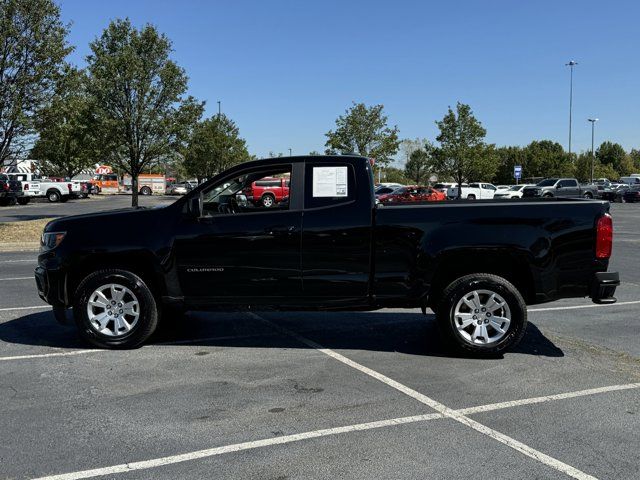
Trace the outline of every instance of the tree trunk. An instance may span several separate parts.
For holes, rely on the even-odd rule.
[[[132,207],[138,207],[138,175],[136,172],[132,177],[131,185],[132,193]]]
[[[458,189],[457,194],[458,194],[457,198],[460,199],[462,198],[462,176],[460,176],[457,178],[458,184]]]

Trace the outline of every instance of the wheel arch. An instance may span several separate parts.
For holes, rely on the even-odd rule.
[[[67,304],[71,303],[76,290],[80,284],[88,275],[99,270],[110,269],[116,269],[125,270],[133,273],[140,277],[154,294],[159,302],[161,296],[166,295],[167,287],[160,267],[153,258],[151,254],[139,252],[127,252],[125,253],[103,254],[97,254],[86,256],[76,261],[74,266],[70,269],[66,279],[66,298]]]
[[[533,275],[530,265],[526,258],[513,252],[505,252],[487,251],[483,249],[477,249],[471,252],[467,250],[447,253],[441,256],[436,262],[429,289],[429,304],[433,303],[450,283],[463,276],[475,273],[484,273],[496,275],[504,278],[515,286],[527,303],[533,302],[535,298],[535,291]]]

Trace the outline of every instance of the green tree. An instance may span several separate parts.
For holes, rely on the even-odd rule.
[[[362,103],[354,103],[343,115],[339,116],[336,122],[336,129],[326,133],[327,140],[325,145],[327,154],[354,152],[360,155],[374,158],[377,164],[383,167],[387,166],[392,162],[392,158],[398,151],[399,147],[398,130],[397,125],[392,128],[387,125],[388,120],[383,111],[383,105],[376,105],[369,107]]]
[[[440,146],[435,157],[434,167],[439,176],[451,177],[459,184],[472,179],[488,179],[493,177],[497,168],[497,160],[493,148],[484,143],[486,131],[480,122],[475,118],[469,105],[458,102],[456,106],[456,112],[450,106],[448,111],[441,121],[436,122],[440,132],[437,138]],[[462,188],[458,188],[458,198],[462,197]]]
[[[616,172],[621,172],[623,168],[628,166],[625,161],[626,157],[626,153],[623,147],[619,144],[608,141],[604,141],[598,148],[595,154],[597,159],[604,165],[610,165]]]
[[[381,175],[380,175],[382,182],[389,183],[397,183],[404,184],[409,183],[410,179],[406,177],[405,172],[401,169],[393,167],[388,167],[380,171]],[[378,174],[376,171],[375,177],[377,180]]]
[[[247,150],[245,140],[239,136],[239,130],[235,123],[222,113],[199,123],[195,129],[187,148],[184,160],[184,166],[187,173],[197,178],[199,182],[204,178],[209,178],[230,167],[239,163],[250,160],[250,156]]]
[[[116,165],[132,177],[132,206],[138,206],[138,176],[147,167],[182,150],[203,111],[203,104],[190,97],[184,97],[187,87],[187,77],[183,69],[170,59],[171,43],[166,36],[158,32],[154,26],[148,25],[139,30],[133,27],[128,19],[111,21],[99,38],[90,44],[91,54],[87,57],[88,71],[90,76],[89,89],[95,101],[94,112],[99,125],[100,145],[104,152],[108,152]]]
[[[517,146],[504,146],[495,149],[498,166],[495,176],[493,180],[495,184],[510,184],[515,182],[514,175],[514,167],[518,165],[523,167],[523,176],[529,176],[528,172],[524,171],[526,166],[525,163],[525,154],[522,148]]]
[[[0,165],[10,158],[15,158],[23,153],[34,131],[34,123],[39,113],[50,99],[56,78],[63,64],[63,60],[72,49],[66,42],[68,27],[60,21],[60,8],[51,0],[0,0]]]
[[[91,103],[86,91],[86,77],[83,71],[70,67],[66,67],[64,73],[58,80],[51,103],[43,110],[36,123],[36,127],[39,137],[32,150],[31,157],[41,161],[41,169],[43,173],[56,176],[73,177],[85,169],[93,165],[97,157],[95,149],[95,127],[92,115]]]
[[[539,141],[533,141],[524,148],[523,178],[540,177],[570,177],[574,175],[574,168],[573,163],[568,155],[559,143],[548,140],[543,140]]]
[[[425,141],[422,148],[414,150],[410,155],[405,167],[404,172],[405,177],[417,184],[425,184],[429,179],[430,175],[435,163],[435,157],[437,154],[435,146],[428,141]]]
[[[632,149],[629,153],[629,157],[633,166],[633,169],[634,173],[640,171],[640,149]]]

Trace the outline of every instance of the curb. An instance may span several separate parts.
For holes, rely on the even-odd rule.
[[[24,242],[22,243],[0,243],[0,252],[4,253],[19,252],[35,252],[39,251],[40,246],[38,242]]]

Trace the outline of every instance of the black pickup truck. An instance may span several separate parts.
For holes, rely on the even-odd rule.
[[[39,296],[54,307],[55,318],[64,323],[69,306],[82,337],[98,347],[123,348],[139,346],[153,333],[159,320],[176,321],[184,310],[257,309],[304,310],[372,310],[387,307],[432,308],[445,335],[457,347],[477,355],[496,354],[516,344],[524,334],[527,320],[526,306],[566,297],[590,297],[597,303],[613,302],[619,274],[607,271],[612,244],[612,223],[607,202],[581,200],[449,201],[381,207],[375,202],[371,164],[367,158],[351,156],[272,158],[244,163],[221,173],[171,205],[161,208],[140,208],[61,218],[47,224],[35,274]],[[265,178],[288,178],[289,194],[268,207],[245,201],[256,181]]]
[[[0,206],[14,205],[23,195],[21,182],[12,180],[5,174],[0,174]]]

